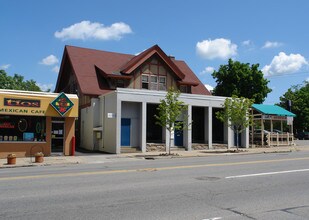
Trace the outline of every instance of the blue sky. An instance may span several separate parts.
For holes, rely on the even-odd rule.
[[[0,26],[1,30],[0,41],[0,69],[4,69],[10,75],[17,73],[28,79],[34,79],[43,89],[54,88],[65,45],[71,45],[109,51],[132,54],[136,54],[156,44],[160,46],[166,53],[186,62],[204,83],[214,87],[216,84],[210,72],[227,63],[228,58],[251,64],[259,63],[266,78],[270,81],[269,85],[274,91],[268,95],[265,104],[273,104],[279,102],[279,97],[293,85],[299,84],[309,79],[309,32],[308,28],[309,14],[309,1],[303,0],[210,0],[180,1],[172,0],[140,1],[136,0],[124,1],[115,0],[111,1],[93,0],[81,1],[77,0],[73,1],[55,0],[51,1],[29,0],[25,1],[9,0],[0,0]]]

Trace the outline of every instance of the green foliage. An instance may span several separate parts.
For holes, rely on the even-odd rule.
[[[249,111],[250,108],[252,104],[252,100],[245,98],[238,98],[235,96],[231,97],[233,98],[226,98],[226,99],[223,105],[223,110],[216,113],[216,117],[221,121],[228,124],[228,125],[233,131],[237,133],[237,138],[238,138],[238,134],[242,132],[244,130],[249,126],[250,126],[252,121],[252,117]],[[238,140],[237,141],[237,149],[238,147]]]
[[[292,105],[291,110],[296,116],[293,123],[294,124],[294,128],[298,131],[302,131],[303,130],[308,131],[309,129],[309,82],[305,81],[304,83],[299,85],[293,86],[284,94],[280,98],[281,103],[279,105],[283,107],[284,108],[286,107],[286,103],[287,99],[292,101]]]
[[[0,89],[8,89],[17,90],[36,91],[41,91],[40,87],[37,86],[35,81],[31,79],[32,80],[27,80],[25,81],[23,76],[16,74],[15,73],[13,77],[8,75],[7,74],[4,70],[0,70]]]
[[[186,122],[188,120],[179,121],[179,119],[187,109],[187,105],[186,105],[181,101],[178,100],[180,93],[179,91],[172,88],[171,88],[166,95],[164,100],[160,100],[160,103],[157,109],[158,111],[158,115],[153,116],[155,117],[157,121],[156,123],[163,127],[165,127],[169,132],[170,139],[169,144],[169,153],[170,155],[171,141],[172,137],[171,136],[172,132],[176,130],[182,130],[186,128],[187,127]]]
[[[244,97],[253,100],[253,102],[259,104],[263,102],[267,96],[268,93],[272,91],[267,85],[269,81],[264,78],[262,71],[258,69],[259,64],[252,64],[250,67],[249,63],[242,63],[229,59],[228,64],[226,65],[221,65],[218,71],[213,71],[212,75],[216,80],[217,85],[214,89],[214,95],[232,97],[230,96]]]

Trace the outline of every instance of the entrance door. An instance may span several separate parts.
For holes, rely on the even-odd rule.
[[[121,121],[121,146],[130,146],[130,135],[131,119],[129,118],[122,118]]]
[[[51,152],[54,153],[63,153],[64,151],[64,134],[65,130],[64,125],[64,121],[52,121],[52,127],[51,134],[52,132],[51,145]]]
[[[174,145],[177,146],[183,146],[183,130],[178,130],[176,129],[174,133]]]

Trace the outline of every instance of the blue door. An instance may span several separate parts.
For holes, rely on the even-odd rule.
[[[177,146],[183,146],[183,131],[181,130],[175,130],[174,135],[174,145]]]
[[[130,146],[130,131],[131,123],[131,119],[127,118],[122,118],[121,121],[121,146]]]

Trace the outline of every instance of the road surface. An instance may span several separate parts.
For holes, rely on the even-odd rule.
[[[75,219],[151,219],[196,219],[200,220],[237,219],[309,219],[309,152],[294,152],[292,153],[218,156],[193,158],[160,159],[150,160],[138,159],[113,161],[100,164],[71,165],[0,169],[0,219]]]

